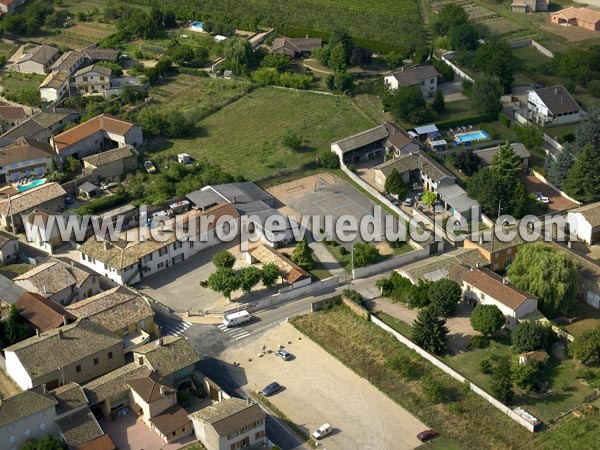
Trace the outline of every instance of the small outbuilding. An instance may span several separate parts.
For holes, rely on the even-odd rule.
[[[98,186],[92,183],[88,182],[84,182],[78,187],[78,191],[79,195],[85,198],[89,199],[98,196],[101,192],[101,191]]]

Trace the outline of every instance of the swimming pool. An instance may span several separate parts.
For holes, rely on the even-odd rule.
[[[23,192],[46,183],[46,179],[44,178],[40,179],[34,180],[27,184],[16,187],[19,192]]]
[[[455,141],[459,144],[466,144],[468,143],[489,140],[490,138],[489,134],[483,130],[468,131],[470,132],[459,133],[454,136]]]
[[[201,32],[203,32],[203,22],[194,21],[191,25],[191,30]]]

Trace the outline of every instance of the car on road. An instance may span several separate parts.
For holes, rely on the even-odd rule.
[[[247,310],[243,310],[233,313],[229,314],[225,314],[224,317],[223,324],[228,328],[236,326],[250,321],[252,316],[250,314]]]
[[[274,394],[280,390],[281,388],[281,384],[280,386],[278,382],[273,382],[268,385],[262,390],[262,394],[266,397],[268,397]]]
[[[440,436],[439,433],[432,429],[428,429],[421,432],[417,435],[417,437],[421,442],[425,442],[430,441]]]
[[[413,204],[413,199],[411,197],[407,197],[404,201],[405,202],[403,202],[405,206],[412,206]]]
[[[318,429],[313,432],[312,435],[314,439],[318,440],[329,434],[332,430],[330,424],[326,423],[322,425],[318,428]]]
[[[276,356],[280,357],[281,358],[285,361],[291,360],[292,356],[289,352],[285,351],[287,350],[280,349],[275,352]]]

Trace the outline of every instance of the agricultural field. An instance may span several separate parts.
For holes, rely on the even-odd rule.
[[[201,117],[205,117],[230,102],[246,94],[250,88],[250,83],[245,81],[228,80],[198,77],[186,74],[178,74],[157,86],[151,87],[148,95],[155,101],[166,106],[173,107],[184,113],[193,111]]]
[[[49,32],[42,36],[29,39],[33,42],[43,43],[68,48],[82,48],[90,45],[116,32],[116,28],[113,24],[94,22],[77,22],[72,26],[57,31]]]
[[[375,125],[346,97],[292,91],[274,88],[261,88],[250,93],[199,122],[198,129],[193,137],[172,140],[156,144],[150,148],[162,155],[172,155],[183,152],[189,153],[192,157],[214,163],[233,175],[240,175],[252,181],[288,170],[300,168],[303,164],[315,161],[319,154],[329,151],[330,143]],[[293,151],[282,144],[283,138],[292,132],[302,139],[302,149]],[[188,89],[180,100],[185,104],[190,101],[186,97],[193,97]],[[178,107],[177,103],[170,102],[171,106]],[[231,82],[226,80],[218,80],[224,83]]]
[[[360,45],[366,45],[376,51],[386,52],[394,48],[405,50],[425,43],[425,32],[419,10],[419,3],[412,0],[282,0],[276,2],[265,0],[255,0],[250,10],[247,3],[234,0],[174,0],[168,3],[175,9],[180,8],[198,12],[197,20],[224,17],[244,21],[261,20],[263,25],[276,26],[281,33],[291,35],[303,36],[307,34],[314,36],[328,35],[337,28],[344,28],[354,37]]]
[[[505,36],[510,39],[516,34],[520,34],[527,33],[520,25],[514,22],[502,17],[497,17],[481,22],[489,31],[492,35]]]

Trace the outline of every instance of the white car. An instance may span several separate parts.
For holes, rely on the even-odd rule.
[[[545,196],[540,196],[539,198],[538,196],[538,201],[544,204],[549,204],[550,202],[549,198]]]
[[[325,423],[312,433],[313,438],[317,440],[318,440],[329,434],[332,430],[332,429],[330,425],[331,424]]]

